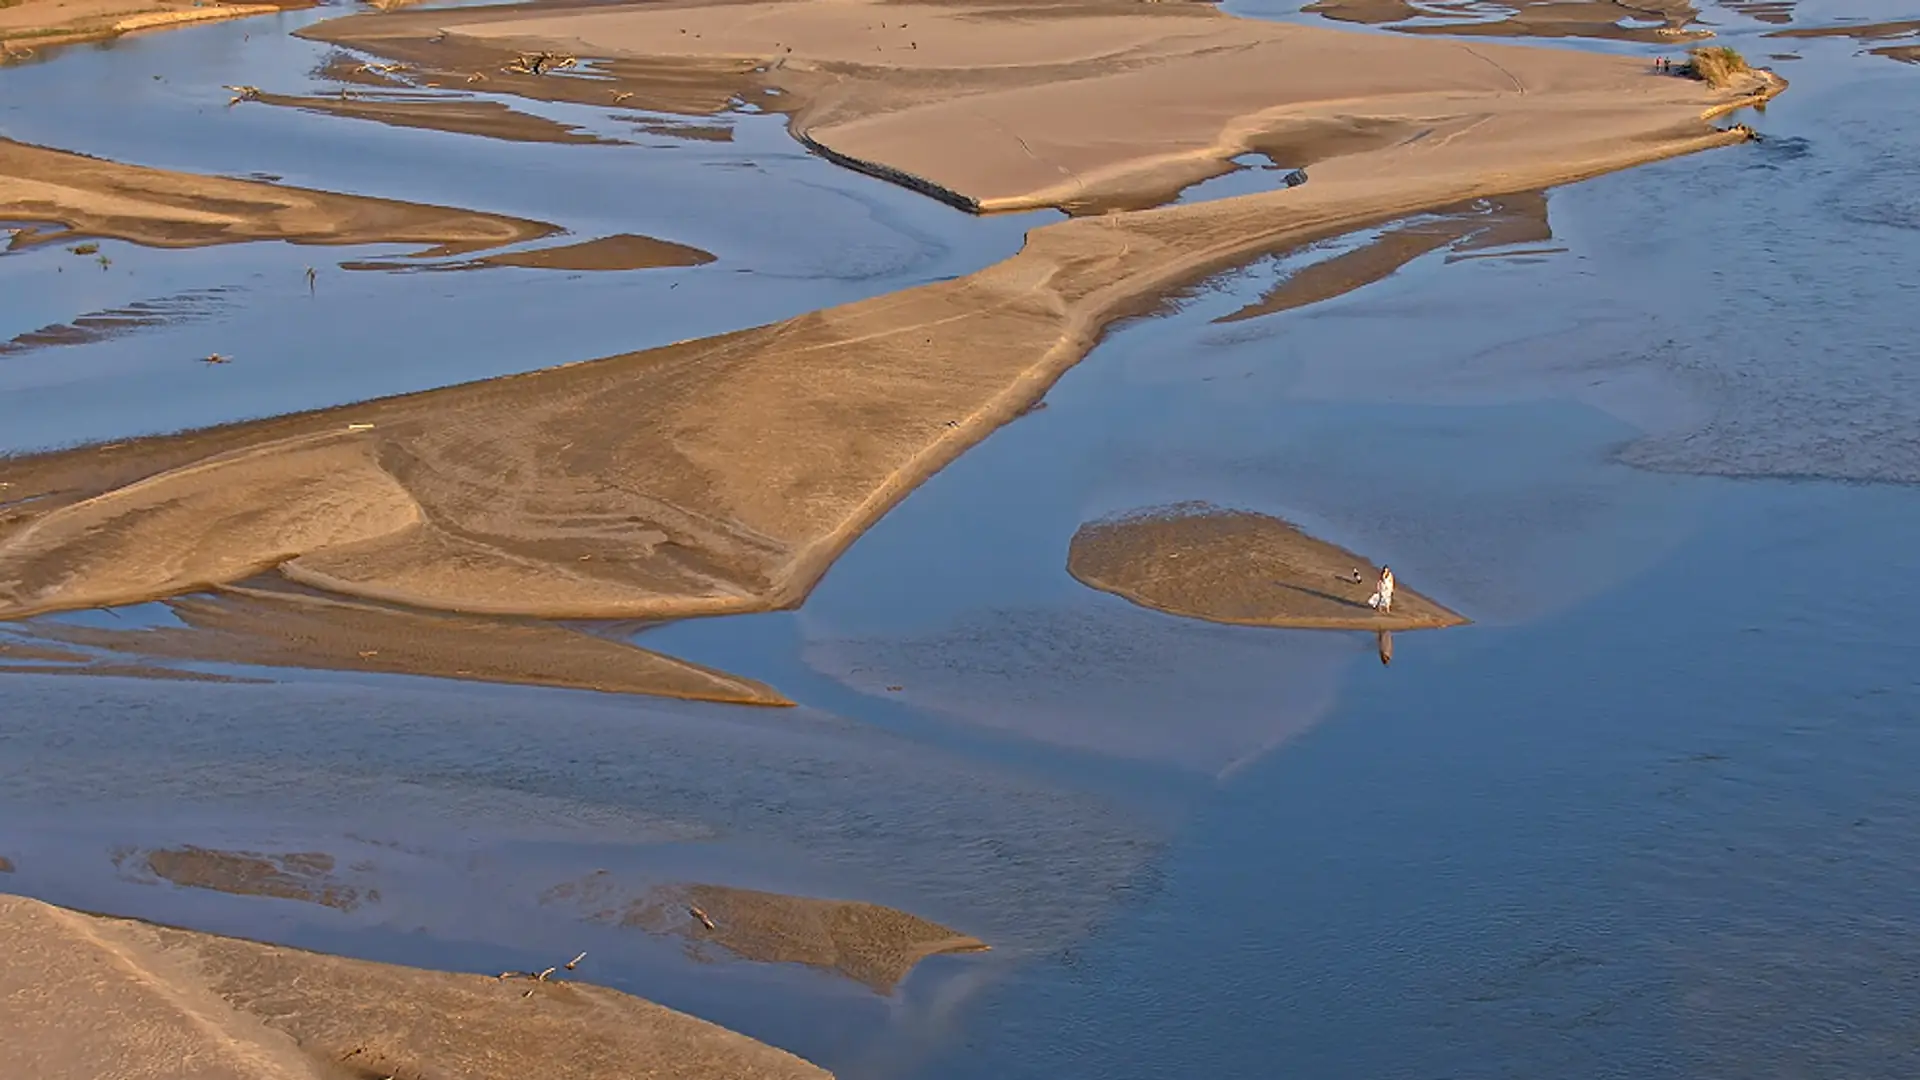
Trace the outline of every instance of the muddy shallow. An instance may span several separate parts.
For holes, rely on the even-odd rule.
[[[935,478],[853,547],[801,611],[649,629],[639,643],[774,685],[801,707],[772,711],[617,700],[584,692],[206,665],[271,685],[0,677],[0,850],[16,867],[6,887],[55,900],[392,960],[497,972],[590,950],[596,978],[766,1039],[850,1077],[1267,1076],[1277,1055],[1304,1075],[1914,1075],[1904,981],[1920,956],[1906,899],[1919,891],[1915,648],[1888,615],[1920,603],[1920,390],[1909,365],[1920,176],[1920,78],[1841,39],[1796,41],[1795,90],[1752,121],[1773,140],[1549,192],[1551,243],[1419,256],[1393,276],[1308,306],[1221,324],[1315,262],[1360,249],[1382,229],[1260,264],[1191,294],[1173,316],[1124,328],[1026,415]],[[165,329],[0,357],[0,430],[21,445],[128,434],[603,352],[965,268],[997,228],[835,173],[767,140],[764,153],[868,245],[830,250],[752,202],[663,224],[607,172],[580,164],[570,229],[663,237],[717,254],[713,266],[563,278],[545,270],[328,274],[306,295],[307,249],[261,246],[179,254],[108,249],[133,284],[60,250],[0,257],[8,335],[146,297],[239,281],[245,302]],[[1083,523],[1131,508],[1191,499],[1257,509],[1384,560],[1474,625],[1405,637],[1384,669],[1371,636],[1215,626],[1148,613],[1066,574],[1068,541]],[[600,926],[538,901],[544,890],[604,868],[638,882],[694,881],[881,903],[994,943],[992,953],[927,959],[887,998],[826,969],[688,957],[683,941]],[[192,137],[179,152],[145,140],[132,110],[69,128],[81,149],[529,215],[552,205],[514,192],[540,169],[525,147],[441,140],[437,150],[503,162],[448,192],[390,128],[286,113],[232,145],[169,88],[156,108]],[[350,911],[136,880],[113,851],[323,852],[381,894]],[[0,74],[62,88],[114,70],[83,54]],[[121,44],[236,57],[230,25]],[[342,147],[387,139],[359,176],[292,141],[295,129]],[[1757,53],[1766,24],[1709,7],[1730,42]],[[36,115],[0,80],[0,122],[17,138]],[[409,363],[359,355],[359,334],[393,336]],[[210,371],[190,358],[226,346],[236,363]],[[740,152],[743,134],[672,153]],[[537,153],[626,154],[625,148],[540,146]],[[285,333],[291,355],[250,362]]]

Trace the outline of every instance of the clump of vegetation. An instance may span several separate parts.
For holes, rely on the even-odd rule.
[[[75,255],[82,256],[90,256],[98,253],[100,248],[99,243],[89,242],[76,245],[69,248],[70,252]]]
[[[1695,48],[1690,54],[1689,73],[1715,87],[1724,87],[1733,81],[1734,77],[1750,70],[1743,56],[1734,49],[1723,46]]]

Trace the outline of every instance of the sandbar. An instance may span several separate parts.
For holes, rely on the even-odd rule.
[[[833,971],[886,996],[922,960],[934,955],[984,951],[990,947],[979,939],[897,909],[864,902],[810,897],[701,883],[656,886],[635,897],[626,897],[610,875],[603,872],[547,890],[541,902],[577,905],[595,920],[688,939],[695,952],[708,943],[746,961],[798,964]]]
[[[533,249],[492,254],[454,262],[423,263],[394,260],[360,260],[340,263],[344,270],[402,270],[457,271],[501,267],[600,272],[703,265],[716,261],[711,253],[682,244],[633,234],[617,234],[596,239]]]
[[[198,1080],[378,1080],[394,1076],[625,1080],[632,1077],[694,1076],[716,1080],[824,1080],[829,1074],[797,1057],[701,1020],[616,991],[566,978],[541,983],[378,964],[75,911],[19,896],[0,895],[0,1001],[0,1037],[11,1072],[38,1080],[160,1080],[190,1074]]]
[[[1497,0],[1492,5],[1481,0],[1425,0],[1417,4],[1409,0],[1317,0],[1301,10],[1334,20],[1380,26],[1404,33],[1539,38],[1578,37],[1641,42],[1681,41],[1711,36],[1711,31],[1691,28],[1699,13],[1691,0]]]
[[[154,850],[143,854],[140,865],[151,874],[179,886],[211,890],[234,895],[287,899],[348,911],[358,908],[364,899],[360,889],[334,881],[335,859],[321,852],[297,852],[277,854],[212,850],[188,845],[182,848]],[[366,899],[377,899],[377,893]]]
[[[1081,583],[1166,613],[1224,623],[1275,627],[1388,631],[1428,629],[1465,624],[1466,619],[1403,584],[1395,590],[1392,612],[1382,613],[1367,605],[1380,568],[1357,554],[1308,535],[1286,521],[1268,515],[1199,504],[1179,504],[1083,525],[1071,540],[1067,569]]]
[[[52,324],[18,334],[0,344],[0,356],[59,346],[86,344],[121,336],[154,327],[176,325],[209,317],[226,309],[235,290],[229,287],[213,287],[182,292],[82,314],[67,323]]]
[[[553,226],[513,217],[377,198],[330,193],[291,186],[141,167],[0,139],[0,220],[59,223],[66,231],[16,237],[13,244],[62,242],[76,236],[116,238],[154,247],[179,248],[262,240],[328,245],[387,243],[425,244],[446,255],[542,238],[557,231]]]
[[[1813,39],[1835,37],[1847,37],[1863,43],[1876,43],[1889,41],[1914,43],[1881,45],[1868,50],[1873,54],[1908,63],[1920,63],[1920,18],[1872,23],[1849,23],[1823,27],[1799,28],[1770,32],[1768,37]]]
[[[0,64],[33,56],[38,48],[113,37],[128,33],[188,25],[209,21],[269,14],[312,6],[314,0],[264,0],[260,2],[202,4],[197,0],[13,0],[0,6]]]
[[[245,103],[291,108],[312,113],[373,121],[390,126],[479,136],[507,141],[561,144],[613,144],[617,142],[550,119],[514,109],[498,101],[449,96],[431,92],[419,94],[396,92],[320,95],[293,95],[265,92]]]
[[[1491,249],[1552,240],[1544,192],[1521,192],[1446,207],[1389,228],[1358,248],[1309,264],[1282,279],[1252,303],[1213,321],[1230,323],[1285,311],[1330,299],[1386,277],[1417,258],[1443,248],[1451,249],[1448,259],[1481,257]]]
[[[458,680],[558,687],[767,706],[788,706],[793,702],[764,684],[552,622],[476,617],[407,609],[319,594],[269,578],[260,582],[174,598],[167,605],[183,625],[133,629],[37,622],[26,627],[50,641],[141,657],[425,676]]]
[[[1078,218],[1033,229],[1017,256],[969,275],[718,337],[345,407],[0,462],[14,502],[0,508],[0,618],[176,596],[276,569],[290,581],[339,596],[446,612],[560,618],[677,618],[796,606],[842,550],[918,483],[1037,401],[1113,321],[1149,310],[1159,296],[1261,255],[1442,206],[1557,185],[1640,163],[1743,141],[1744,132],[1715,130],[1708,117],[1777,93],[1783,83],[1759,72],[1729,90],[1651,74],[1639,59],[1245,22],[1209,10],[1115,2],[1061,6],[798,4],[588,8],[570,13],[449,10],[371,17],[378,26],[424,18],[449,27],[443,45],[494,34],[521,47],[533,29],[607,51],[681,40],[677,25],[714,28],[713,53],[670,52],[667,61],[738,67],[772,29],[827,56],[865,20],[909,23],[919,48],[897,50],[834,93],[817,65],[793,82],[800,132],[982,204],[1043,205],[1091,190],[1126,192],[1182,179],[1253,142],[1340,125],[1371,134],[1315,164],[1308,185],[1210,202]],[[950,70],[923,66],[970,63],[1013,88],[935,92]],[[1089,64],[1107,74],[1061,79]],[[366,26],[358,15],[319,29]],[[524,76],[551,85],[580,79]]]

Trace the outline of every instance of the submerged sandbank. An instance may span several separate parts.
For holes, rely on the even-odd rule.
[[[269,578],[251,585],[172,598],[167,606],[182,625],[127,629],[40,621],[22,625],[46,641],[137,657],[426,676],[462,680],[581,689],[766,706],[787,706],[793,702],[762,683],[564,626],[542,621],[483,618],[401,608],[314,593]]]
[[[0,1044],[9,1048],[9,1066],[36,1080],[96,1080],[103,1076],[176,1077],[184,1066],[204,1080],[336,1080],[398,1076],[541,1077],[551,1080],[611,1080],[641,1075],[728,1078],[825,1078],[830,1074],[786,1052],[679,1012],[602,987],[561,979],[544,982],[432,971],[355,960],[73,911],[22,897],[0,895],[0,932],[9,946],[0,956]]]
[[[0,221],[58,223],[65,231],[16,237],[13,243],[45,243],[83,236],[121,239],[153,247],[189,247],[262,240],[328,245],[387,243],[426,244],[448,255],[541,238],[557,231],[552,225],[500,215],[385,199],[331,193],[290,186],[134,166],[0,139]]]
[[[1468,620],[1402,584],[1396,591],[1391,612],[1384,614],[1368,606],[1379,566],[1334,544],[1311,537],[1286,521],[1263,514],[1185,503],[1086,524],[1072,537],[1066,569],[1084,584],[1166,613],[1225,623],[1311,629],[1410,630],[1462,625]]]
[[[1270,252],[1441,205],[1536,189],[1745,138],[1712,129],[1705,117],[1779,89],[1759,74],[1739,92],[1650,75],[1640,60],[1278,26],[1256,30],[1216,13],[1126,3],[1040,9],[1035,28],[1012,6],[794,4],[741,27],[793,29],[795,56],[816,41],[823,53],[860,18],[910,23],[918,48],[867,62],[843,94],[814,86],[796,117],[832,120],[811,130],[963,190],[1030,202],[1187,175],[1233,147],[1298,136],[1325,153],[1307,186],[1213,202],[1071,220],[1033,230],[1019,255],[977,273],[732,334],[516,376],[315,412],[0,462],[0,617],[162,598],[273,570],[313,590],[420,609],[560,618],[670,618],[796,605],[845,546],[923,479],[1036,401],[1113,320],[1146,310],[1165,291]],[[343,20],[332,28],[483,19],[485,35],[546,31],[647,43],[683,22],[726,28],[755,4],[705,8],[596,8],[564,14],[443,11]],[[1279,84],[1212,53],[1248,34],[1250,45],[1284,41],[1312,55]],[[973,88],[974,120],[936,85],[952,71],[915,68],[929,58],[978,65],[1013,88]],[[1081,182],[1060,188],[1056,170],[1001,151],[1021,144],[1080,163]],[[945,148],[973,145],[978,116],[1002,117],[1007,129],[966,155]],[[752,65],[723,43],[713,56],[669,55],[673,64]],[[1048,89],[1113,79],[1113,97]],[[1085,62],[1109,67],[1107,77],[1058,81]],[[1143,115],[1140,93],[1166,95],[1167,110]],[[520,76],[550,86],[594,80]],[[1319,138],[1334,129],[1364,133],[1346,141]],[[1163,155],[1168,139],[1192,148]]]
[[[657,886],[629,896],[609,874],[602,872],[552,888],[542,895],[542,903],[576,906],[596,921],[687,938],[692,952],[711,944],[743,960],[771,963],[794,963],[832,971],[888,995],[920,961],[934,955],[984,951],[990,947],[979,939],[900,910],[866,902],[818,898],[701,883]]]

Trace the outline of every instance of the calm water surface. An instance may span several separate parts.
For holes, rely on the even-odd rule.
[[[6,887],[73,904],[382,958],[484,971],[589,947],[596,977],[790,1047],[848,1077],[1909,1077],[1920,1074],[1920,726],[1920,637],[1902,623],[1920,592],[1920,373],[1913,349],[1920,258],[1920,73],[1838,42],[1752,40],[1764,25],[1715,9],[1722,34],[1751,55],[1790,50],[1794,89],[1753,122],[1766,142],[1646,167],[1550,193],[1556,252],[1449,261],[1441,252],[1338,300],[1246,323],[1214,324],[1322,249],[1264,262],[1190,292],[1174,316],[1121,328],[1031,413],[934,478],[859,542],[800,611],[673,625],[641,636],[646,645],[768,680],[804,704],[778,713],[405,679],[231,669],[266,686],[15,677],[0,681],[0,849],[21,865]],[[561,282],[529,273],[511,279],[579,320],[558,350],[650,345],[656,280],[721,278],[681,319],[717,329],[969,268],[1012,249],[1019,227],[956,218],[812,163],[770,134],[754,150],[761,213],[802,189],[865,211],[883,271],[801,269],[826,251],[811,235],[756,240],[717,208],[657,225],[619,198],[558,212],[509,163],[559,153],[603,181],[652,156],[630,148],[520,147],[444,138],[507,171],[495,179],[443,178],[415,133],[378,165],[302,151],[316,137],[359,147],[369,125],[259,113],[257,163],[221,137],[170,151],[121,121],[64,121],[8,92],[27,73],[46,89],[96,57],[0,72],[0,123],[13,136],[181,168],[287,171],[288,181],[523,213],[587,230],[650,232],[715,250],[717,265]],[[1363,635],[1260,631],[1174,620],[1081,587],[1063,569],[1078,524],[1117,511],[1196,497],[1278,513],[1378,558],[1477,621],[1461,630],[1400,635],[1391,668]],[[929,962],[887,998],[817,972],[691,960],[675,944],[591,926],[541,893],[600,868],[633,885],[688,878],[890,902],[984,937],[994,953]],[[168,366],[187,335],[256,318],[252,293],[231,318],[0,362],[0,429],[13,446],[177,425],[198,414]],[[487,275],[332,275],[372,314],[395,289],[446,293],[410,333],[409,363],[324,383],[275,358],[229,412],[519,369],[523,337],[436,351],[425,345],[500,294]],[[113,851],[176,844],[334,852],[378,878],[384,900],[351,913],[173,889],[115,868]],[[306,251],[261,244],[205,253],[127,253],[139,272],[197,281],[297,270]],[[33,319],[70,319],[76,296],[42,285]],[[38,253],[0,259],[0,283],[45,277]],[[220,43],[196,29],[146,40],[189,56]],[[153,101],[154,114],[199,132],[195,109]]]

